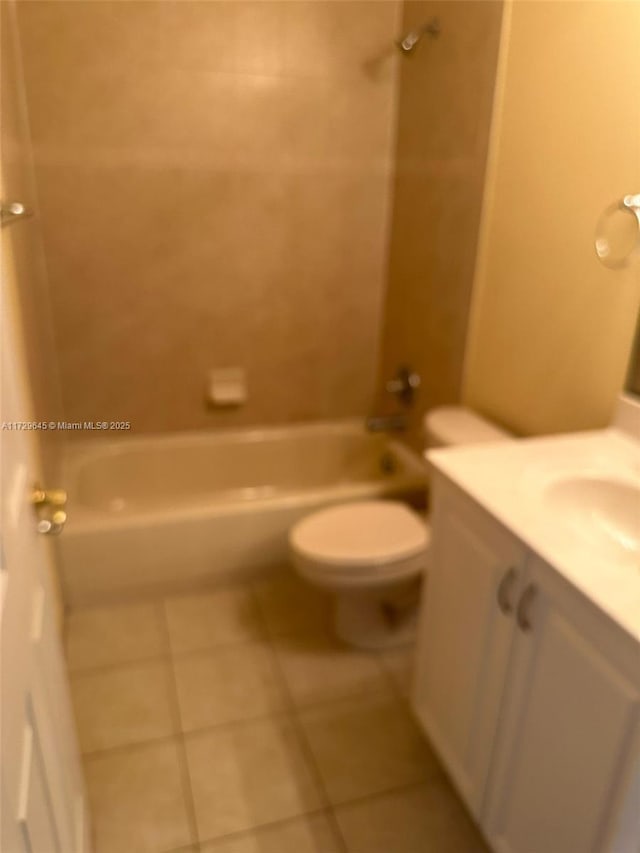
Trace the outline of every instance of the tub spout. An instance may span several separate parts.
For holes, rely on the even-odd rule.
[[[370,416],[366,418],[365,423],[366,429],[371,432],[400,431],[404,431],[407,427],[407,417],[403,414],[396,414],[387,416]]]

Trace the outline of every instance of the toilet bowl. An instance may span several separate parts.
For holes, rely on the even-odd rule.
[[[400,501],[375,500],[345,504],[318,511],[304,518],[290,530],[289,541],[292,562],[299,575],[311,583],[335,593],[334,629],[339,638],[354,646],[367,649],[384,649],[409,642],[414,635],[420,579],[427,568],[430,532],[428,522]],[[428,448],[508,440],[510,435],[475,413],[461,407],[434,408],[425,418],[425,430]]]
[[[381,500],[373,500],[342,505],[319,511],[305,518],[291,529],[289,541],[294,565],[300,575],[310,582],[333,592],[336,596],[335,631],[346,642],[364,648],[382,648],[408,641],[413,633],[417,582],[425,567],[428,542],[428,526],[416,513],[400,502]]]

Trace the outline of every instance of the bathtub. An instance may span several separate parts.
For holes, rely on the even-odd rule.
[[[298,519],[319,508],[336,503],[380,497],[399,498],[417,502],[424,498],[426,482],[423,461],[405,446],[385,436],[366,434],[360,420],[272,428],[176,434],[164,437],[140,437],[70,443],[64,465],[65,484],[69,494],[67,527],[57,543],[66,603],[73,605],[93,603],[136,595],[160,594],[204,584],[245,579],[287,561],[287,531]]]

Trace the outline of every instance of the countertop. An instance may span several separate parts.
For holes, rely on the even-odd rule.
[[[601,537],[595,542],[596,524],[567,515],[549,498],[550,488],[564,480],[578,477],[589,480],[596,489],[603,482],[615,481],[631,487],[632,502],[626,504],[627,520],[630,516],[633,525],[637,509],[638,542],[640,539],[640,443],[616,428],[602,430],[430,451],[425,455],[429,464],[468,494],[498,521],[640,643],[640,550],[637,542],[627,540],[619,547],[615,542],[608,553]]]

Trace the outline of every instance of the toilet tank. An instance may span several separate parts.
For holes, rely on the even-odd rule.
[[[514,438],[511,434],[478,414],[464,407],[453,406],[435,408],[426,414],[424,420],[424,429],[427,449],[475,444],[485,442],[504,441]]]

